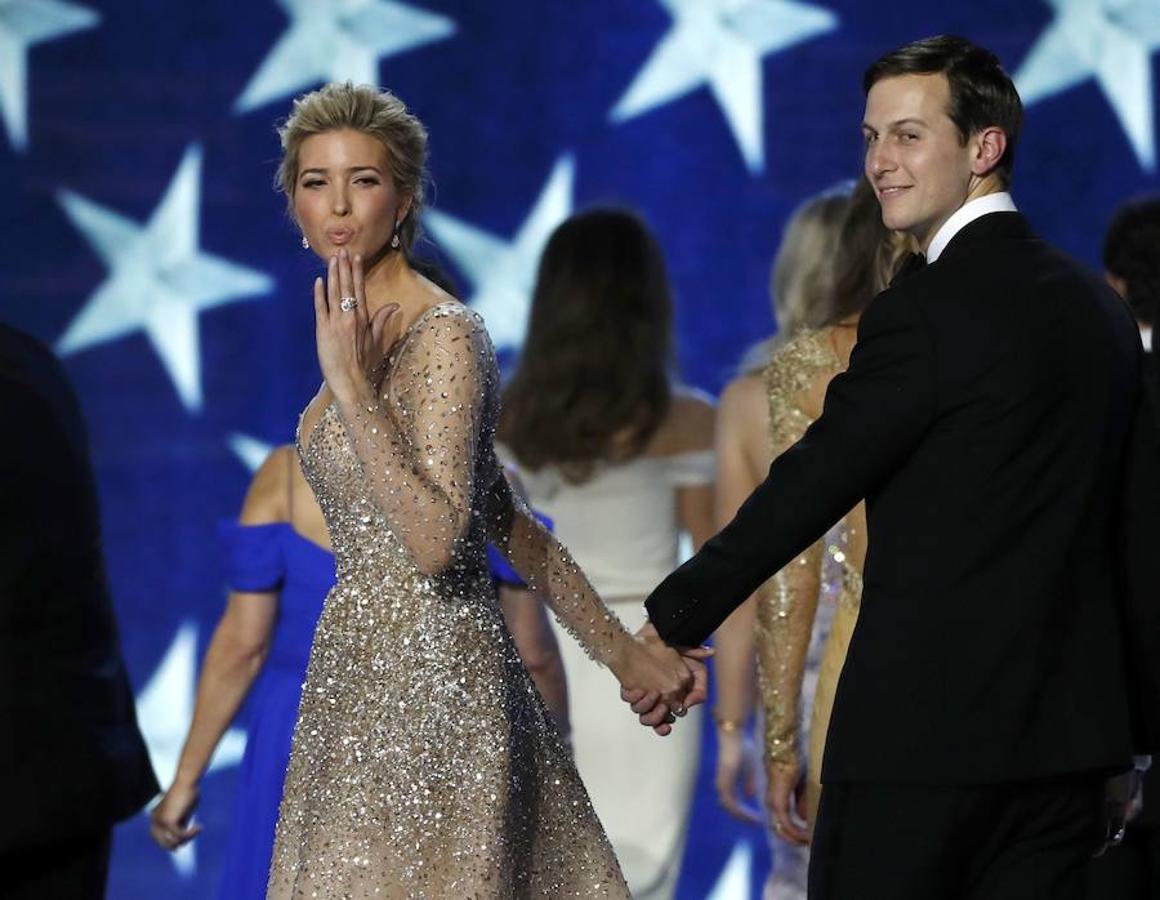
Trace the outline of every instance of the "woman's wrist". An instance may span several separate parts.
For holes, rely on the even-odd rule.
[[[771,777],[775,774],[796,775],[800,768],[800,761],[796,751],[782,751],[776,755],[764,754],[764,767]]]
[[[719,709],[714,709],[712,714],[717,730],[719,734],[739,734],[744,730],[746,717],[732,715],[728,715]]]
[[[617,629],[605,661],[609,669],[623,686],[623,677],[633,658],[633,654],[640,651],[640,641],[626,630],[622,629]]]
[[[327,384],[338,403],[347,410],[364,410],[375,405],[376,399],[365,376],[355,374],[327,380]]]
[[[201,771],[190,770],[179,767],[174,776],[172,784],[173,788],[196,789],[199,785],[202,775]]]

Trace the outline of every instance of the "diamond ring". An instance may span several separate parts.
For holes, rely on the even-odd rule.
[[[344,312],[352,312],[358,305],[358,301],[355,297],[349,296],[340,297],[339,307]]]

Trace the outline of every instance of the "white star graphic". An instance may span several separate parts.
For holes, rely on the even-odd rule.
[[[474,289],[469,303],[485,320],[492,339],[498,349],[518,348],[523,342],[539,258],[550,233],[572,213],[575,169],[572,157],[565,155],[557,161],[538,199],[514,238],[509,242],[453,217],[432,210],[425,213],[426,227],[472,283]]]
[[[245,112],[323,81],[351,81],[357,84],[378,84],[378,60],[447,37],[456,31],[455,23],[449,18],[391,0],[278,0],[291,19],[291,24],[278,40],[235,103],[236,112]]]
[[[706,900],[748,900],[751,894],[752,851],[746,842],[739,842],[734,848],[722,872]]]
[[[80,5],[51,0],[0,0],[0,112],[3,116],[9,139],[15,149],[25,150],[28,142],[27,117],[27,52],[33,45],[96,25],[101,20],[97,13]]]
[[[1153,85],[1151,70],[1151,55],[1160,45],[1160,5],[1153,0],[1047,0],[1056,12],[1054,20],[1038,39],[1015,75],[1015,83],[1026,106],[1064,91],[1091,78],[1095,79],[1115,113],[1142,167],[1152,171],[1156,164]]]
[[[189,148],[149,223],[143,226],[66,190],[58,196],[63,208],[110,270],[109,276],[93,294],[58,342],[58,351],[65,354],[110,341],[143,329],[161,359],[185,407],[192,412],[201,408],[198,313],[202,310],[271,291],[274,282],[264,274],[198,250],[198,235],[201,151],[195,146]]]
[[[256,472],[274,449],[273,445],[244,434],[236,432],[230,435],[228,441],[230,448],[251,473]]]
[[[164,788],[172,783],[188,728],[192,719],[196,686],[197,623],[190,619],[181,624],[162,660],[137,699],[136,707],[139,724],[157,776]],[[247,738],[243,730],[230,728],[224,735],[207,769],[207,773],[240,764]],[[188,879],[196,870],[196,842],[191,842],[171,856],[179,873]]]
[[[750,173],[764,170],[762,57],[837,28],[838,16],[822,7],[793,0],[659,0],[674,18],[671,27],[609,115],[614,122],[622,122],[674,100],[707,84],[727,119]]]

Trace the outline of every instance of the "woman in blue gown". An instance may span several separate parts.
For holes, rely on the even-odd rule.
[[[173,782],[151,814],[151,832],[160,845],[172,851],[194,837],[202,827],[190,822],[199,800],[199,783],[221,738],[248,696],[247,744],[239,773],[235,805],[218,894],[222,900],[256,900],[264,898],[278,812],[314,630],[325,598],[335,579],[335,563],[322,515],[300,470],[292,446],[276,448],[254,476],[238,522],[224,522],[218,527],[226,579],[231,592],[203,662],[194,714]],[[567,700],[558,648],[541,605],[526,592],[500,588],[504,613],[518,648],[563,733],[567,734]],[[519,577],[497,565],[492,573],[501,583]]]

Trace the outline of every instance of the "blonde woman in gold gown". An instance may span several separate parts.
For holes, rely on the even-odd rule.
[[[632,637],[602,603],[569,555],[514,495],[496,459],[493,440],[498,412],[498,376],[493,348],[480,318],[416,271],[408,256],[417,226],[427,136],[395,96],[369,87],[334,84],[299,99],[282,132],[284,156],[279,178],[306,243],[329,265],[314,287],[318,355],[325,382],[302,415],[296,440],[303,470],[319,502],[335,552],[337,583],[328,595],[315,632],[284,789],[267,892],[269,898],[424,898],[629,898],[627,886],[566,747],[513,644],[488,573],[485,544],[494,543],[596,660],[608,666],[622,684],[667,693],[679,713],[705,686],[689,672],[701,664]]]
[[[745,724],[758,700],[763,714],[763,765],[767,807],[772,820],[774,868],[766,888],[766,900],[805,898],[809,829],[817,809],[822,754],[834,693],[857,617],[866,544],[864,507],[859,503],[818,542],[771,579],[717,631],[718,702],[714,712],[718,735],[717,791],[723,807],[741,818],[753,818],[741,795],[756,779],[745,736]],[[780,269],[783,294],[777,310],[782,329],[766,362],[735,378],[722,395],[718,423],[718,520],[726,523],[763,476],[771,461],[798,440],[820,413],[828,383],[848,366],[861,310],[886,283],[907,247],[882,227],[876,198],[861,182],[835,217],[832,194],[810,202],[799,214],[814,234],[802,240],[803,224],[791,222],[775,271],[775,297]],[[785,275],[786,269],[815,273],[820,259],[831,277]],[[802,708],[810,709],[810,726],[803,736]]]

